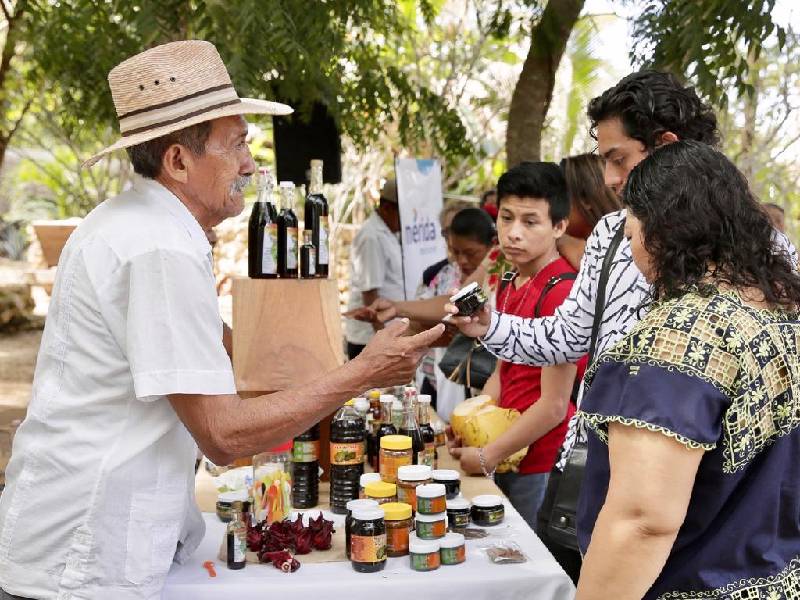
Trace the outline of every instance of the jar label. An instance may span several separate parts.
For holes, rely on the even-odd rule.
[[[440,496],[432,498],[417,498],[417,510],[424,514],[438,514],[446,511],[446,500],[444,496]]]
[[[353,465],[363,463],[365,448],[364,442],[339,443],[330,442],[330,456],[331,464],[340,465]]]
[[[301,441],[295,440],[293,444],[292,459],[295,462],[313,462],[319,460],[320,448],[320,444],[319,440],[309,441]]]
[[[470,520],[470,516],[468,510],[462,512],[456,512],[448,511],[449,520],[450,528],[452,529],[456,528],[461,529],[468,527]]]
[[[286,268],[289,270],[293,270],[297,269],[298,228],[287,228],[286,233]]]
[[[454,548],[441,548],[440,552],[441,554],[441,560],[442,564],[450,565],[462,563],[465,559],[465,546],[461,545]]]
[[[445,536],[446,532],[446,528],[445,519],[433,522],[428,522],[416,521],[416,534],[421,539],[437,539]]]
[[[381,478],[384,482],[395,483],[397,479],[398,467],[412,465],[412,455],[410,449],[408,452],[394,451],[388,453],[382,448],[380,455],[379,463]]]
[[[409,526],[390,527],[387,522],[387,545],[389,550],[393,553],[407,553],[409,549]]]
[[[319,261],[320,265],[328,265],[329,261],[328,236],[329,238],[328,230],[327,217],[321,217],[319,227]]]
[[[267,274],[277,274],[277,254],[278,250],[277,233],[277,224],[271,223],[264,228],[263,236],[262,257],[262,273]]]
[[[397,492],[398,498],[398,502],[405,503],[411,505],[413,511],[417,510],[416,486],[412,486],[398,485]]]
[[[435,444],[432,442],[425,444],[425,448],[418,453],[418,465],[424,465],[429,466],[432,468],[434,467],[435,455]]]
[[[440,566],[440,557],[439,552],[433,552],[424,554],[416,553],[411,553],[411,566],[413,570],[422,571],[434,570]]]
[[[387,537],[385,533],[374,536],[365,536],[351,535],[351,560],[355,562],[370,563],[386,561],[386,553]]]
[[[498,509],[486,511],[484,520],[489,523],[494,524],[498,523],[502,521],[504,517],[504,511],[502,507]]]

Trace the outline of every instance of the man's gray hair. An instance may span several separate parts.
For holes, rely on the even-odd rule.
[[[127,152],[135,172],[144,177],[154,179],[161,174],[163,157],[168,148],[174,144],[179,144],[189,149],[194,155],[199,156],[204,155],[206,143],[211,132],[212,121],[205,121],[167,134],[131,147],[127,148]]]

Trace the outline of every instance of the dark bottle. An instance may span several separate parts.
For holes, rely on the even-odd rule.
[[[391,395],[380,395],[380,409],[381,411],[380,424],[378,428],[375,442],[376,448],[373,469],[376,472],[380,472],[379,458],[380,454],[380,442],[381,438],[387,435],[392,435],[397,434],[397,430],[392,423],[392,405],[396,398]]]
[[[292,454],[293,477],[292,482],[292,497],[293,507],[304,509],[311,508],[319,504],[319,462],[320,428],[318,423],[304,433],[294,438]]]
[[[379,508],[362,508],[353,510],[352,515],[350,554],[351,563],[354,570],[361,573],[368,573],[377,572],[384,569],[386,564],[386,531],[383,511]]]
[[[233,503],[232,512],[233,517],[230,523],[228,523],[226,537],[226,555],[228,568],[232,570],[239,570],[244,568],[246,564],[246,557],[247,541],[246,537],[247,531],[245,523],[243,519],[243,504],[240,500]]]
[[[294,201],[295,188],[293,182],[283,181],[280,184],[281,206],[277,221],[278,227],[278,272],[280,277],[293,278],[298,278],[298,220],[292,208]]]
[[[329,273],[329,238],[328,203],[323,193],[323,161],[316,159],[310,161],[310,170],[309,193],[306,199],[305,209],[305,228],[312,230],[312,243],[317,250],[316,263],[316,275],[321,278],[327,278]],[[309,225],[309,210],[313,211],[313,227]]]
[[[312,232],[307,229],[303,230],[303,243],[300,249],[300,272],[302,278],[314,278],[316,273],[316,250],[312,242]]]
[[[424,458],[425,445],[423,440],[422,433],[417,422],[412,398],[405,396],[403,404],[403,418],[398,433],[412,438],[412,464],[425,464],[419,460]]]
[[[436,469],[438,465],[438,452],[435,443],[435,434],[430,422],[430,411],[429,413],[431,399],[429,395],[419,395],[418,404],[418,423],[421,431],[424,444],[424,454],[419,463],[429,466],[433,469]]]
[[[331,424],[330,437],[330,501],[332,513],[341,514],[346,514],[347,510],[346,506],[349,501],[358,498],[360,477],[364,471],[365,437],[365,425],[364,420],[354,407],[352,401],[348,401],[336,414]]]
[[[248,225],[248,274],[250,278],[274,278],[278,277],[277,262],[277,212],[272,202],[272,195],[273,189],[271,177],[267,168],[263,167],[258,170],[257,181],[258,196],[252,210]]]

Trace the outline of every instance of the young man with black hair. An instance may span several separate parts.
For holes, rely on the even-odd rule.
[[[598,152],[605,160],[605,183],[617,193],[621,193],[630,171],[657,147],[683,139],[690,139],[714,145],[718,142],[717,121],[712,109],[702,102],[692,87],[686,87],[670,74],[646,70],[629,75],[589,103],[588,111],[592,132],[598,143]],[[578,277],[569,296],[552,316],[529,319],[485,311],[475,318],[453,318],[464,334],[481,338],[486,347],[500,358],[511,362],[541,366],[566,363],[576,360],[589,352],[602,265],[616,234],[624,225],[626,211],[622,210],[607,215],[597,224],[588,240]],[[632,329],[646,309],[650,287],[632,260],[630,242],[623,237],[611,258],[605,297],[601,299],[602,315],[596,342],[595,356],[608,349]],[[578,552],[549,544],[543,526],[550,516],[542,513],[537,531],[570,576],[576,581],[582,560]],[[577,436],[582,434],[573,419],[556,467],[561,470]],[[797,264],[796,252],[783,234],[776,233],[775,252],[789,252],[793,263]],[[634,500],[641,509],[639,518],[650,518],[649,512],[654,505],[641,488],[642,496]],[[663,493],[670,494],[667,481]],[[647,490],[653,491],[658,486],[649,486]]]
[[[500,249],[513,266],[498,288],[496,306],[501,313],[530,318],[541,315],[552,315],[569,293],[577,271],[558,253],[557,240],[565,233],[570,207],[564,176],[557,164],[544,162],[523,162],[501,176],[497,186],[498,202],[497,236]],[[545,367],[522,365],[501,360],[482,391],[498,401],[499,407],[517,409],[523,414],[508,431],[481,449],[469,447],[452,447],[453,455],[460,458],[462,469],[470,473],[493,473],[499,464],[523,448],[529,448],[516,472],[497,473],[494,479],[532,529],[546,489],[548,477],[567,430],[567,423],[576,410],[570,400],[577,366],[568,364]],[[586,361],[582,361],[579,367],[581,377]]]

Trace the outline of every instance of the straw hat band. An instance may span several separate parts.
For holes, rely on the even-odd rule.
[[[214,110],[226,106],[242,102],[232,85],[223,85],[198,92],[166,102],[130,112],[119,117],[120,131],[123,137],[150,130]]]

